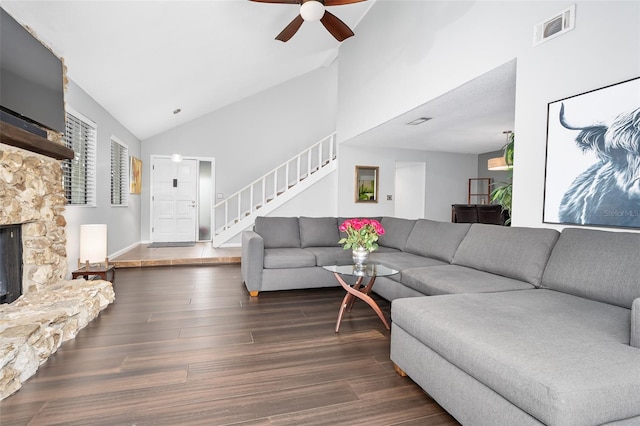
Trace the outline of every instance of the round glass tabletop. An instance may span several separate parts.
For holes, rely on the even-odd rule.
[[[362,277],[362,276],[369,277],[381,277],[394,275],[399,273],[399,271],[386,266],[376,261],[369,261],[361,268],[352,263],[338,263],[334,265],[326,265],[322,267],[329,271],[343,275],[348,275]]]

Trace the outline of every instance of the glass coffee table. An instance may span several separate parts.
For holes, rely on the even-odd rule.
[[[362,268],[357,267],[352,263],[341,263],[323,266],[323,268],[333,273],[338,281],[347,293],[344,298],[338,316],[335,332],[338,333],[341,322],[345,310],[350,311],[357,298],[360,299],[366,303],[374,310],[385,326],[387,330],[391,330],[389,324],[376,302],[369,295],[377,277],[383,277],[397,274],[399,271],[386,266],[378,262],[370,261]],[[357,277],[356,281],[352,286],[344,281],[343,276],[352,276]],[[365,278],[369,279],[366,285],[362,285]]]

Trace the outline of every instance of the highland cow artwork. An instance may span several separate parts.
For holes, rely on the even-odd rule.
[[[548,104],[547,149],[543,221],[549,223],[640,228],[640,77],[634,79],[557,101]]]

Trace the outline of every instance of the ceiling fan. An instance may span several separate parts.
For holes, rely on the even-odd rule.
[[[325,10],[325,6],[332,6],[345,5],[359,2],[367,0],[250,0],[255,2],[285,4],[300,4],[300,13],[283,29],[281,33],[276,36],[276,39],[285,42],[289,40],[299,29],[304,21],[314,22],[319,20],[330,33],[340,42],[354,35],[353,31],[341,20],[331,13]]]

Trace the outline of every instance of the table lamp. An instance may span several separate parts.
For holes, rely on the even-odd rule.
[[[79,268],[83,262],[88,270],[91,263],[101,263],[103,262],[108,269],[107,244],[107,224],[86,224],[80,226],[80,252],[78,262]]]

